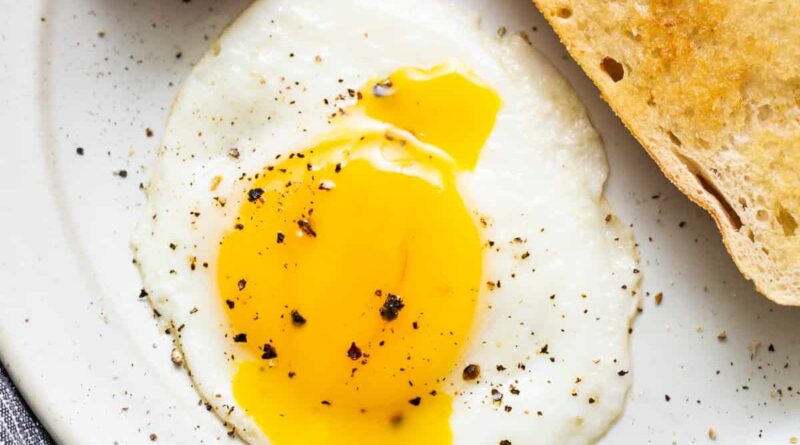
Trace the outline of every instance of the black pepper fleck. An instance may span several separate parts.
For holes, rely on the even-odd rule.
[[[316,238],[317,234],[312,227],[309,221],[305,220],[299,220],[297,223],[299,228],[307,235],[311,236]]]
[[[262,350],[263,352],[261,358],[264,359],[273,359],[277,357],[277,352],[275,348],[271,345],[269,344],[264,344]]]
[[[255,188],[248,191],[248,201],[250,202],[254,202],[259,200],[262,196],[264,192],[265,191],[261,188]]]
[[[476,364],[468,364],[464,369],[462,373],[462,378],[467,381],[476,380],[480,375],[480,366]]]
[[[496,389],[492,389],[491,391],[491,395],[492,399],[494,402],[498,402],[502,401],[503,397],[503,395],[500,391]]]
[[[373,89],[373,95],[376,97],[385,97],[390,95],[394,92],[392,90],[393,84],[389,78],[380,82],[376,83]]]
[[[386,299],[384,303],[381,307],[379,311],[382,318],[387,321],[392,321],[398,318],[399,313],[405,306],[403,302],[401,297],[391,293],[388,293]]]
[[[291,313],[291,317],[293,325],[298,326],[298,327],[303,325],[306,324],[307,320],[296,310],[292,310]]]
[[[361,358],[363,354],[361,350],[355,343],[356,342],[352,342],[350,347],[347,352],[347,356],[352,360],[357,360]]]

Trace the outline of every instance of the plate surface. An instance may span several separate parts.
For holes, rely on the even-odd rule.
[[[200,403],[185,373],[170,363],[171,339],[158,333],[149,306],[138,298],[140,284],[127,241],[144,202],[139,183],[147,180],[170,103],[186,73],[223,28],[249,1],[76,0],[3,2],[5,12],[0,18],[0,122],[4,141],[0,156],[0,253],[0,358],[52,435],[62,444],[146,443],[154,438],[162,443],[233,443],[222,426]],[[577,90],[605,143],[612,172],[606,193],[621,219],[631,224],[641,248],[643,311],[635,324],[632,344],[634,382],[626,412],[601,443],[705,443],[713,427],[718,443],[786,443],[800,432],[800,309],[776,306],[754,292],[732,264],[709,217],[677,192],[618,121],[528,0],[454,0],[482,14],[484,31],[493,33],[502,25],[510,32],[524,31]],[[724,342],[716,338],[722,330],[728,334]],[[655,303],[655,294],[663,293],[661,305]]]

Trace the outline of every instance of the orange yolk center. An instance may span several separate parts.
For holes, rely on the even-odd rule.
[[[315,146],[278,158],[251,182],[234,228],[222,239],[218,262],[219,295],[231,322],[230,336],[241,348],[236,356],[238,367],[233,383],[234,397],[275,445],[289,444],[418,443],[443,444],[452,442],[449,422],[452,400],[445,383],[457,364],[472,327],[482,274],[481,242],[474,216],[466,207],[456,186],[457,175],[474,167],[493,126],[500,103],[498,95],[466,69],[447,64],[428,70],[404,67],[383,80],[369,82],[359,93],[359,99]]]

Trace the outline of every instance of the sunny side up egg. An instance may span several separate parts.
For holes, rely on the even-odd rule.
[[[607,171],[601,143],[572,90],[537,52],[518,36],[500,38],[479,29],[477,19],[438,1],[312,0],[256,1],[224,34],[192,71],[174,104],[153,176],[147,187],[146,213],[132,239],[146,292],[163,326],[173,334],[197,389],[234,435],[252,444],[585,444],[598,439],[621,412],[629,383],[629,326],[636,307],[636,257],[631,235],[612,215],[601,194]]]

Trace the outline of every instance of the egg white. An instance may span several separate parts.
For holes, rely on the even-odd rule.
[[[355,100],[334,101],[334,97],[403,66],[427,67],[457,59],[493,87],[504,103],[474,171],[459,176],[457,185],[468,207],[482,220],[481,235],[495,245],[484,253],[484,282],[494,282],[483,290],[472,336],[446,390],[455,394],[451,425],[455,444],[492,444],[505,439],[517,444],[585,444],[599,438],[622,411],[629,383],[628,329],[637,305],[634,243],[628,230],[614,218],[601,193],[608,172],[600,140],[573,91],[545,59],[517,35],[500,38],[479,29],[477,18],[446,4],[428,0],[382,1],[256,0],[196,65],[175,101],[153,175],[147,187],[146,211],[132,240],[145,287],[163,325],[175,335],[197,389],[236,433],[253,445],[270,443],[231,394],[237,348],[226,335],[229,324],[217,294],[215,263],[222,235],[232,226],[248,184],[235,179],[260,172],[275,155],[307,146],[316,136],[330,129],[328,114]],[[459,375],[467,363],[481,364],[482,374],[478,382],[464,382]],[[492,388],[502,393],[502,401],[493,400]]]

